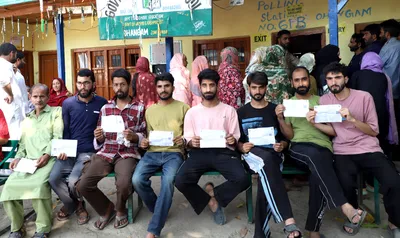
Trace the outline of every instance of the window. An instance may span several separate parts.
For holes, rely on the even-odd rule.
[[[104,56],[100,55],[102,56],[96,56],[95,58],[95,62],[96,68],[104,68]]]
[[[217,66],[218,64],[218,55],[216,50],[215,50],[209,49],[211,50],[204,50],[204,56],[208,59],[210,66]]]
[[[130,54],[128,55],[129,59],[129,65],[127,66],[136,66],[137,61],[139,57],[139,54],[135,53],[134,54]]]
[[[79,68],[88,68],[88,58],[86,53],[80,53],[78,54],[79,62]]]
[[[112,63],[111,61],[111,63],[112,67],[121,67],[121,55],[112,55],[111,58]]]

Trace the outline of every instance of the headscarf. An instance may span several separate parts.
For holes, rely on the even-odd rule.
[[[312,74],[316,79],[318,84],[318,86],[322,91],[326,91],[327,88],[326,83],[325,76],[323,75],[323,71],[324,67],[333,62],[339,62],[340,60],[339,55],[338,57],[339,52],[339,48],[337,46],[329,44],[324,47],[318,51],[315,58],[316,60],[316,64],[315,69]]]
[[[289,99],[290,96],[289,93],[291,89],[291,85],[287,73],[285,54],[284,48],[279,45],[275,45],[267,47],[260,47],[256,49],[248,67],[247,66],[246,73],[248,74],[256,72],[264,72],[268,78],[268,82],[266,98],[269,101],[276,104],[281,104],[283,101],[283,99]],[[246,95],[246,103],[250,101],[251,99],[248,92],[247,76],[243,82],[247,90]]]
[[[178,53],[173,56],[173,57],[170,62],[170,73],[173,75],[174,79],[174,83],[175,89],[173,94],[173,98],[177,100],[181,101],[189,105],[191,105],[192,99],[191,100],[190,83],[190,74],[186,67],[183,64],[183,58],[184,54]]]
[[[310,53],[303,54],[300,58],[298,66],[302,66],[306,68],[310,73],[312,72],[315,65],[315,58],[314,54]]]
[[[60,92],[57,96],[57,92],[54,90],[52,85],[51,84],[50,95],[49,100],[47,104],[50,106],[54,107],[58,106],[62,106],[63,101],[69,97],[67,95],[68,91],[63,80],[59,78],[55,78],[51,81],[53,82],[55,80],[59,81],[60,85]]]
[[[389,132],[387,138],[390,144],[398,144],[398,134],[396,121],[395,114],[392,90],[392,83],[389,77],[385,73],[387,80],[387,90],[385,95],[386,99],[386,103],[389,114]],[[361,63],[361,70],[369,70],[373,71],[377,73],[383,73],[383,62],[379,55],[374,52],[367,52],[363,57]]]
[[[201,56],[197,56],[193,62],[192,63],[192,70],[191,74],[190,87],[192,94],[192,107],[197,105],[201,103],[202,101],[202,96],[200,88],[198,76],[201,71],[205,69],[209,68],[208,62],[206,57],[202,55]]]
[[[245,100],[245,92],[242,83],[242,78],[240,70],[238,63],[239,58],[239,54],[236,48],[232,47],[225,47],[221,52],[221,63],[219,67],[218,72],[221,78],[218,85],[218,96],[221,101],[222,102],[231,106],[237,109],[243,105]]]
[[[149,64],[149,60],[145,57],[141,57],[137,60],[136,67],[136,72],[133,77],[132,87],[133,91],[133,96],[137,98],[137,99],[145,104],[146,109],[158,101],[158,96],[156,91],[155,82],[155,75],[150,72]]]

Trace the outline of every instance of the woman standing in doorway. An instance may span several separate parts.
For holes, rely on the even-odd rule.
[[[50,97],[48,103],[48,105],[53,107],[62,106],[63,101],[68,98],[71,94],[67,89],[63,80],[59,78],[54,78],[52,82],[50,93]]]
[[[173,93],[173,98],[175,99],[183,102],[190,106],[192,102],[192,100],[190,88],[190,73],[188,69],[186,68],[188,63],[185,55],[180,53],[176,53],[173,57],[170,62],[170,73],[173,75],[174,79],[174,85],[175,89]]]
[[[144,103],[146,109],[158,101],[158,97],[156,89],[154,79],[155,81],[155,75],[150,72],[149,61],[146,57],[141,57],[137,60],[136,67],[136,71],[134,75],[133,74],[132,87],[133,97],[136,97],[140,101]]]

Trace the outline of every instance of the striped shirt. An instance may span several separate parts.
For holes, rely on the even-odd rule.
[[[102,145],[98,145],[96,139],[94,139],[94,145],[95,149],[100,149],[96,154],[101,157],[107,161],[111,163],[114,158],[121,157],[125,159],[128,158],[140,158],[140,154],[138,152],[138,145],[144,137],[146,130],[146,125],[144,117],[145,108],[143,103],[137,101],[133,99],[130,103],[128,103],[121,111],[117,106],[114,100],[104,105],[101,109],[99,117],[97,124],[98,127],[101,127],[102,116],[120,115],[123,119],[125,126],[131,130],[138,135],[139,139],[138,144],[133,144],[129,147],[127,147],[123,144],[118,144],[117,139],[117,133],[108,132],[104,133],[105,135],[105,140]]]

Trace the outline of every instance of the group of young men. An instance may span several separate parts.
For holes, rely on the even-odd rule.
[[[159,102],[144,111],[144,105],[129,95],[131,76],[125,69],[119,69],[112,73],[112,81],[115,98],[109,102],[94,94],[95,80],[93,72],[87,69],[80,70],[76,82],[78,93],[65,101],[61,109],[47,106],[49,90],[45,85],[37,84],[31,88],[32,102],[36,109],[23,121],[23,132],[16,158],[39,158],[38,170],[32,175],[15,172],[7,180],[0,198],[12,223],[10,237],[24,237],[22,199],[32,199],[37,216],[35,237],[48,237],[51,230],[52,213],[50,185],[64,205],[57,213],[57,220],[69,219],[74,213],[78,216],[78,224],[86,224],[90,218],[84,199],[90,204],[99,215],[93,226],[100,230],[114,220],[114,228],[122,228],[128,224],[125,204],[130,194],[135,190],[153,214],[149,223],[147,237],[160,236],[170,209],[175,186],[189,201],[197,215],[208,206],[212,212],[214,223],[221,225],[226,223],[224,209],[237,195],[251,186],[248,173],[241,159],[241,154],[253,153],[264,160],[264,165],[259,174],[254,237],[271,237],[268,222],[272,215],[277,223],[284,221],[284,230],[288,237],[302,237],[301,231],[296,224],[281,173],[282,164],[284,160],[283,151],[287,148],[292,158],[308,166],[311,172],[309,210],[306,226],[312,238],[321,237],[319,231],[325,209],[340,207],[348,220],[343,227],[343,231],[353,235],[357,233],[367,213],[358,208],[356,196],[356,175],[361,171],[371,171],[381,184],[385,207],[389,217],[389,225],[395,237],[399,237],[400,215],[400,176],[393,165],[383,154],[376,137],[378,133],[375,107],[371,96],[367,93],[346,88],[347,75],[343,65],[334,62],[325,68],[326,79],[331,93],[320,98],[309,93],[310,86],[309,73],[305,67],[294,68],[291,81],[296,93],[292,100],[309,100],[310,108],[306,118],[284,118],[284,105],[276,105],[264,100],[268,80],[264,73],[253,73],[248,76],[248,83],[252,101],[237,110],[220,102],[217,95],[217,88],[220,77],[216,71],[207,68],[198,75],[203,102],[193,108],[172,98],[174,87],[174,77],[168,73],[157,76],[155,81]],[[342,104],[340,113],[344,119],[342,123],[320,124],[314,121],[316,114],[312,107],[319,104]],[[55,158],[50,157],[51,140],[60,138],[78,140],[78,154],[75,159],[62,154]],[[249,141],[248,130],[264,127],[274,127],[276,143],[256,146]],[[200,135],[202,130],[221,130],[225,132],[226,148],[203,148]],[[116,204],[112,203],[96,184],[111,172],[115,172],[115,182],[117,190]],[[118,133],[102,131],[102,117],[116,115],[123,117],[125,130]],[[173,131],[173,146],[154,146],[149,140],[150,131]],[[204,188],[197,185],[201,175],[210,170],[217,170],[227,181],[217,186],[208,182]],[[156,195],[151,187],[150,177],[158,170],[162,171],[160,194]],[[15,168],[20,160],[16,159],[11,164],[11,168]],[[147,151],[142,157],[142,149]]]

